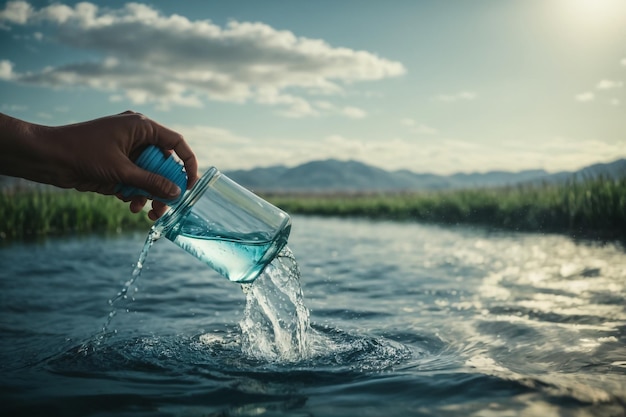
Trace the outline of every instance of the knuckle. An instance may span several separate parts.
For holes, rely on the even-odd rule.
[[[175,144],[177,144],[185,141],[183,135],[177,132],[174,132],[173,137]]]
[[[145,117],[142,113],[132,110],[129,109],[121,113],[121,114],[135,117],[136,118],[145,118]]]

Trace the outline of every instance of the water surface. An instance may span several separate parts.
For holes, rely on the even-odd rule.
[[[129,278],[146,235],[139,234],[105,238],[99,236],[48,240],[43,243],[15,244],[0,248],[0,409],[3,415],[132,416],[240,416],[244,415],[327,416],[545,416],[626,415],[626,254],[619,245],[578,242],[556,235],[501,233],[477,229],[436,227],[404,223],[295,217],[289,245],[300,264],[303,301],[310,313],[309,351],[291,356],[277,347],[246,339],[247,294],[164,238],[153,246],[141,276],[121,300],[103,338],[97,338],[112,308],[108,303]]]

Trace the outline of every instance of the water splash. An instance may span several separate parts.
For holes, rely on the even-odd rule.
[[[241,285],[247,299],[244,317],[240,324],[241,330],[241,348],[244,355],[256,359],[267,361],[293,362],[306,358],[310,352],[308,346],[308,338],[310,331],[309,312],[304,303],[300,282],[300,272],[295,257],[289,248],[284,248],[254,283]],[[141,274],[149,252],[154,243],[161,237],[161,230],[153,226],[150,230],[130,277],[116,295],[108,301],[111,309],[99,333],[83,344],[79,350],[85,354],[101,345],[114,333],[109,331],[112,320],[116,315],[120,302],[128,299],[128,293]]]
[[[240,334],[204,334],[199,337],[200,344],[219,356],[237,351],[236,360],[238,367],[242,365],[241,358],[250,359],[265,366],[269,364],[279,366],[297,364],[307,367],[338,367],[368,371],[377,371],[394,366],[412,357],[412,351],[401,344],[380,338],[365,338],[354,336],[337,329],[312,327],[309,311],[305,305],[300,281],[301,275],[296,259],[289,248],[284,248],[253,283],[241,285],[247,300],[242,320],[239,322]]]
[[[300,272],[295,257],[289,248],[284,248],[254,283],[241,285],[246,297],[246,305],[243,318],[240,324],[241,332],[241,347],[244,354],[253,358],[266,361],[294,362],[304,359],[310,355],[309,337],[311,330],[309,320],[309,312],[304,303],[300,282]]]
[[[92,337],[82,345],[78,352],[86,353],[93,350],[98,346],[105,342],[111,334],[115,334],[115,331],[111,332],[109,330],[112,320],[116,315],[120,300],[128,300],[128,292],[133,286],[141,274],[149,252],[154,243],[161,237],[161,230],[154,227],[150,229],[137,261],[134,267],[130,277],[123,285],[120,291],[112,298],[107,301],[111,309],[107,316],[106,320],[99,333]]]
[[[227,346],[231,348],[238,346],[239,354],[246,358],[265,363],[289,364],[311,360],[321,364],[342,364],[347,358],[362,355],[364,359],[359,362],[362,369],[381,369],[410,357],[410,352],[401,346],[382,340],[373,339],[369,340],[343,335],[337,330],[329,332],[319,331],[311,327],[309,311],[305,305],[300,279],[301,275],[295,257],[290,249],[285,247],[273,261],[253,283],[242,284],[242,289],[246,297],[246,305],[242,319],[239,324],[241,334],[223,337],[207,334],[200,336],[200,342],[205,346],[218,347],[223,350]],[[124,284],[122,288],[109,302],[111,310],[100,332],[91,338],[77,350],[83,354],[94,353],[115,333],[108,330],[122,302],[128,300],[128,293],[141,274],[151,247],[161,236],[161,231],[153,226],[147,237],[130,277]]]

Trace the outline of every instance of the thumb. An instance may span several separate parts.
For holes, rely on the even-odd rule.
[[[127,171],[127,178],[123,179],[124,183],[146,191],[152,196],[167,200],[175,199],[181,192],[180,188],[177,185],[166,178],[153,172],[145,170],[133,164]]]

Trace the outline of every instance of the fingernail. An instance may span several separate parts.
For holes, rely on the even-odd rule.
[[[176,185],[175,185],[169,190],[168,195],[168,197],[177,197],[181,192],[181,188]]]

